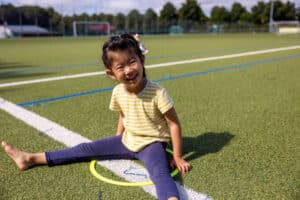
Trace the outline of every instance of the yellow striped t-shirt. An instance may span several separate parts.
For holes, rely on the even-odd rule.
[[[111,99],[110,105],[110,109],[118,112],[122,112],[124,116],[123,124],[125,129],[122,136],[122,141],[125,146],[130,150],[134,152],[138,152],[146,146],[156,141],[163,141],[168,142],[170,139],[170,135],[169,128],[163,114],[173,107],[173,102],[167,93],[166,89],[159,85],[148,80],[146,86],[139,94],[133,95],[126,92],[123,84],[119,84],[114,88]]]

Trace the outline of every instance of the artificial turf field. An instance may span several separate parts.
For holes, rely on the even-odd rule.
[[[256,55],[148,69],[146,75],[152,80],[161,80],[160,84],[166,88],[175,102],[175,107],[181,121],[183,132],[184,153],[186,158],[193,166],[193,170],[181,179],[181,183],[195,191],[207,194],[214,199],[295,199],[299,198],[300,158],[299,154],[300,138],[300,49],[296,49]],[[0,87],[0,97],[17,104],[56,97],[63,97],[58,100],[24,107],[92,140],[116,134],[117,114],[108,109],[111,91],[97,92],[72,98],[62,98],[67,95],[113,87],[115,83],[102,75],[7,87]],[[90,37],[86,38],[51,38],[0,40],[0,84],[12,82],[99,71],[104,69],[100,59],[101,47],[107,37]],[[100,199],[143,199],[154,199],[140,188],[131,188],[115,186],[100,182],[91,175],[88,169],[88,163],[84,163],[55,167],[38,167],[20,173],[1,148],[0,153],[0,199]],[[150,51],[146,57],[146,65],[217,56],[253,51],[300,45],[300,35],[240,34],[218,35],[143,36],[141,38]],[[35,152],[63,148],[64,146],[6,113],[0,109],[0,140],[4,140],[25,150]],[[107,170],[99,168],[106,176],[118,179]]]

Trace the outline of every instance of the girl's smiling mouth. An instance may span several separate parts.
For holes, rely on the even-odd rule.
[[[138,76],[139,75],[135,74],[131,76],[127,78],[126,77],[126,81],[128,81],[130,83],[134,83],[136,80]]]

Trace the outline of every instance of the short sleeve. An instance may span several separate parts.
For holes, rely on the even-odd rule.
[[[159,92],[158,94],[157,105],[158,108],[161,113],[164,114],[173,107],[174,103],[170,96],[168,94],[165,88],[162,88]]]
[[[109,108],[110,110],[120,112],[121,110],[120,104],[118,102],[118,92],[117,88],[114,88],[112,94],[110,103]]]

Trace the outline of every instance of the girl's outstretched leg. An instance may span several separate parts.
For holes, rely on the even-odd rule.
[[[156,142],[149,145],[139,152],[137,154],[137,158],[141,160],[145,165],[149,173],[150,177],[154,183],[156,188],[157,194],[159,200],[178,200],[179,198],[179,193],[176,185],[174,181],[170,175],[165,149],[165,145],[160,142]]]
[[[103,160],[108,159],[134,159],[134,153],[129,151],[123,144],[121,140],[122,140],[122,136],[113,136],[111,137],[104,138],[90,142],[84,143],[79,144],[73,147],[68,148],[59,150],[49,151],[45,153],[48,166],[52,166],[82,162],[89,161],[93,159],[99,159]]]
[[[43,165],[47,164],[45,153],[31,153],[23,151],[17,148],[11,146],[4,141],[3,140],[1,144],[2,146],[2,147],[8,155],[16,164],[18,168],[22,171],[26,170],[36,165]]]

